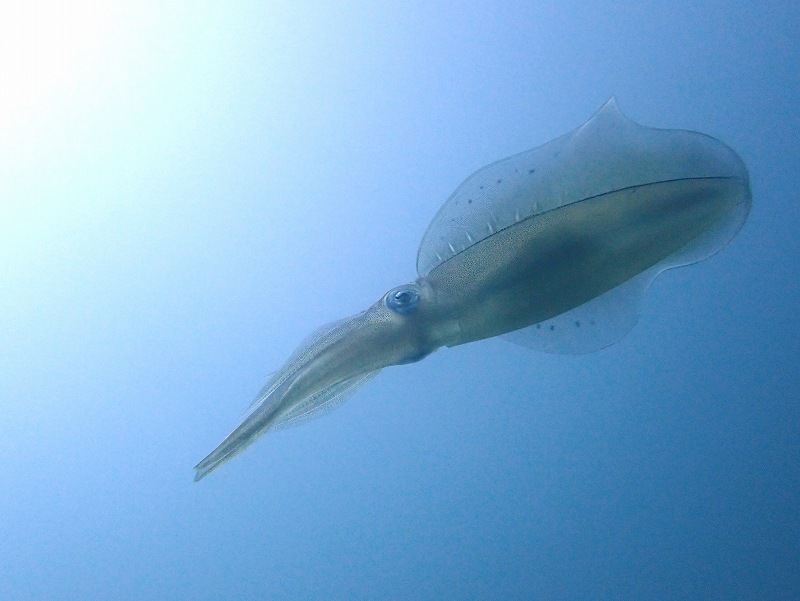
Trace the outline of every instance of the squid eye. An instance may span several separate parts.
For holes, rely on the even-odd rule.
[[[400,314],[407,314],[415,311],[419,303],[420,295],[416,289],[408,287],[403,287],[391,291],[387,294],[385,304],[392,310]]]

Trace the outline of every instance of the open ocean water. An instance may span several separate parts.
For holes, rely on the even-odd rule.
[[[7,600],[574,600],[800,600],[800,150],[800,5],[796,2],[652,1],[628,2],[386,3],[364,2],[32,2],[0,10],[0,598]],[[226,436],[268,377],[316,327],[367,308],[393,286],[415,279],[416,247],[436,211],[461,181],[481,166],[548,141],[582,124],[613,94],[628,117],[646,126],[700,130],[729,144],[748,165],[753,195],[752,212],[738,237],[708,261],[662,274],[649,291],[637,327],[616,345],[586,356],[548,355],[493,339],[439,351],[420,363],[386,369],[335,412],[294,428],[272,433],[197,484],[191,468]]]

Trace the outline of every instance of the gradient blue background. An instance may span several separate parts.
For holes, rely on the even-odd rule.
[[[72,11],[43,9],[5,23],[20,46],[3,45],[5,107],[0,122],[0,598],[9,600],[124,599],[216,600],[227,599],[799,599],[800,595],[800,218],[798,195],[800,112],[800,6],[797,2],[569,1],[500,3],[111,3]],[[663,274],[652,287],[637,329],[614,347],[586,356],[549,356],[493,339],[437,353],[419,364],[387,369],[336,412],[295,429],[274,433],[197,485],[190,469],[230,431],[267,377],[312,329],[367,307],[390,287],[413,279],[417,245],[431,217],[462,179],[489,162],[545,142],[582,124],[613,93],[628,116],[645,125],[693,129],[721,138],[739,152],[750,169],[754,199],[751,217],[733,243],[707,262]]]

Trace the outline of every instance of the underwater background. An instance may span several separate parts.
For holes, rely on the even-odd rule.
[[[33,2],[0,11],[0,598],[11,600],[432,599],[800,599],[800,208],[798,194],[800,111],[800,5],[796,2],[677,1],[456,3],[292,2]],[[749,168],[754,206],[741,233],[707,262],[663,273],[649,290],[637,327],[619,343],[590,355],[566,356],[532,352],[497,338],[439,351],[422,362],[385,370],[334,412],[295,428],[271,433],[199,484],[191,469],[230,431],[267,378],[314,328],[366,308],[393,286],[415,279],[416,248],[431,218],[461,181],[481,166],[548,141],[582,124],[613,94],[628,117],[646,126],[697,130],[719,138],[739,153]]]

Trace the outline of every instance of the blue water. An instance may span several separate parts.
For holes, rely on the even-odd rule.
[[[0,126],[0,598],[12,600],[559,599],[800,599],[800,331],[800,207],[798,196],[800,105],[800,4],[792,3],[677,2],[532,2],[376,7],[371,3],[302,5],[152,3],[63,14],[45,9],[4,27],[22,47],[2,54],[5,101]],[[644,125],[701,130],[726,142],[742,156],[750,171],[755,202],[746,226],[728,247],[704,263],[663,274],[651,288],[638,326],[621,343],[586,356],[549,356],[493,339],[438,352],[420,363],[387,369],[337,411],[299,427],[271,434],[198,484],[191,468],[230,431],[268,376],[315,327],[365,308],[393,286],[413,279],[417,245],[431,217],[464,177],[492,161],[541,144],[580,125],[613,93],[628,116]]]

